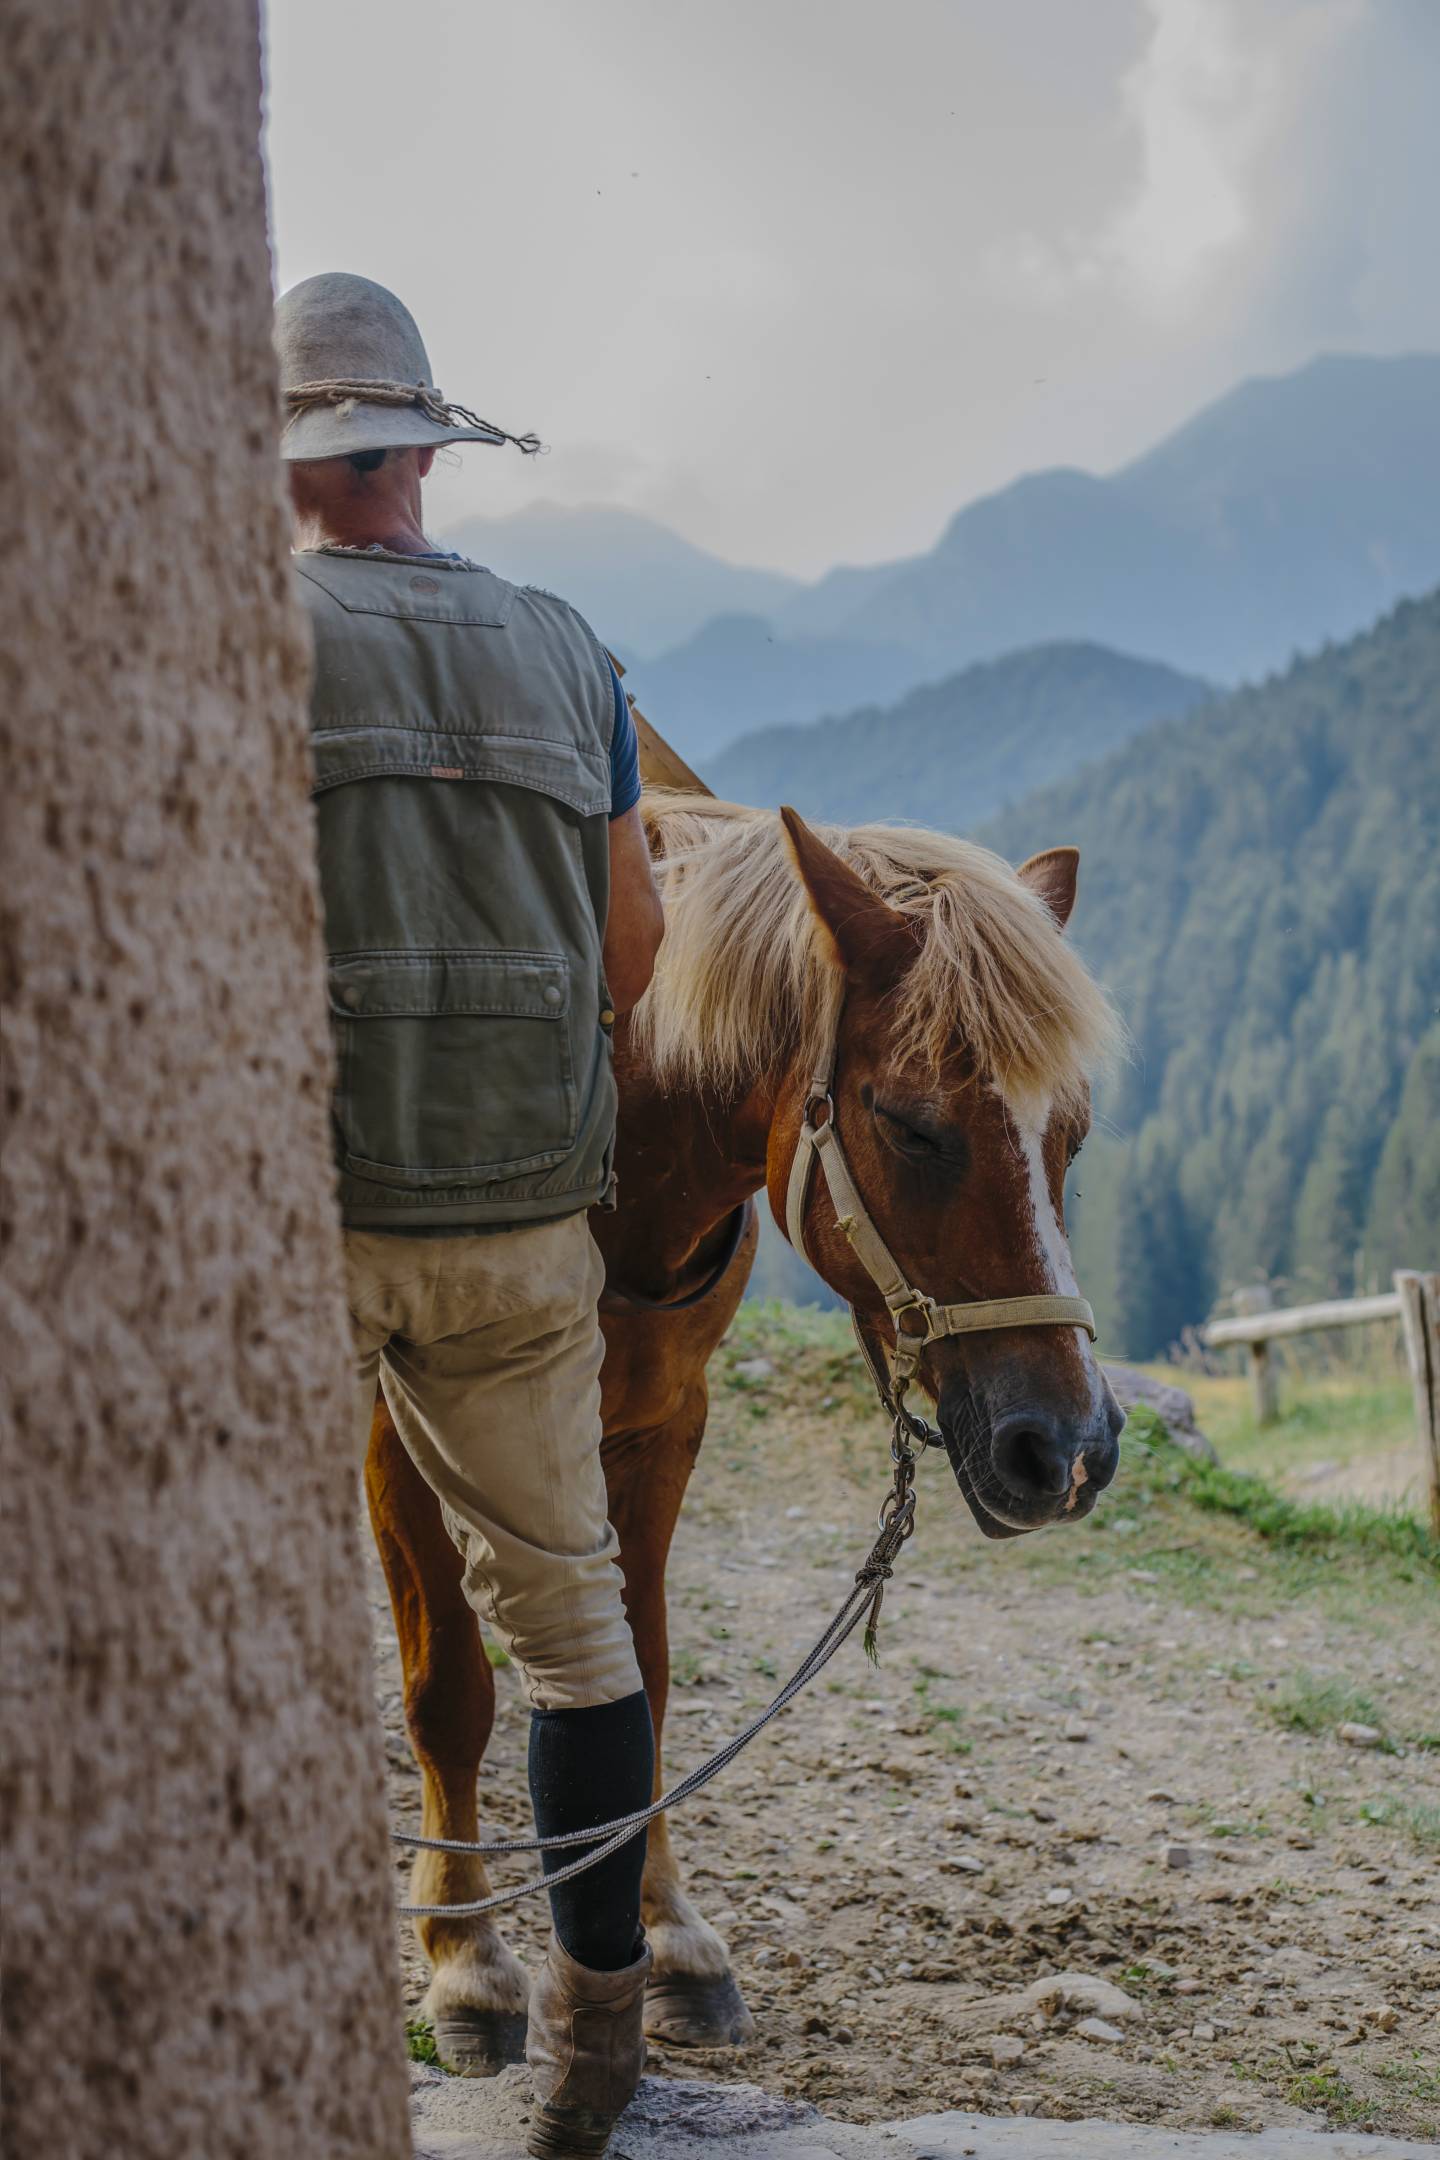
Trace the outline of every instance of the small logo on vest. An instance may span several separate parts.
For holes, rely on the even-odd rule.
[[[461,780],[464,776],[463,769],[434,766],[429,769],[431,777],[440,780]]]
[[[439,581],[433,577],[416,575],[412,577],[410,581],[411,589],[417,592],[424,593],[438,592],[440,588]]]

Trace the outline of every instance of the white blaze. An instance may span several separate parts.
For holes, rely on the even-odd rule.
[[[1067,1238],[1052,1199],[1044,1158],[1044,1137],[1049,1121],[1049,1105],[1038,1122],[1011,1116],[1027,1169],[1034,1249],[1044,1272],[1047,1293],[1075,1297],[1079,1292]],[[1092,1401],[1098,1405],[1101,1397],[1100,1378],[1087,1334],[1076,1328],[1075,1341],[1090,1384]]]
[[[1017,1123],[1022,1152],[1028,1171],[1034,1243],[1048,1278],[1047,1289],[1051,1294],[1077,1295],[1078,1288],[1066,1237],[1052,1202],[1044,1158],[1044,1141],[1045,1124]]]

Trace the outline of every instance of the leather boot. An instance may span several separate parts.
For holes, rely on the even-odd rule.
[[[533,2074],[534,2100],[527,2150],[537,2160],[596,2160],[605,2152],[613,2127],[636,2091],[646,2059],[642,2025],[646,1985],[653,1960],[647,1945],[632,1964],[615,1972],[596,1972],[573,1960],[552,1933],[546,1960],[532,1989],[526,2054]]]

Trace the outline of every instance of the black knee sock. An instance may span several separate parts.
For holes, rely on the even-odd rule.
[[[647,1806],[652,1796],[654,1737],[647,1697],[641,1691],[621,1701],[589,1708],[533,1712],[529,1746],[529,1782],[537,1834],[544,1837],[586,1828]],[[640,1923],[640,1889],[647,1839],[643,1830],[608,1859],[549,1892],[554,1926],[562,1947],[581,1964],[595,1971],[617,1971],[636,1957]],[[543,1856],[549,1874],[587,1849],[576,1845]]]

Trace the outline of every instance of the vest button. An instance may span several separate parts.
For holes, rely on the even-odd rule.
[[[353,1010],[359,1006],[362,993],[360,987],[354,984],[346,984],[338,992],[338,1002],[347,1009]]]
[[[599,1022],[602,1028],[608,1029],[614,1026],[616,1018],[615,1012],[612,1008],[606,1007],[601,1010],[599,1016]]]
[[[551,1007],[558,1006],[562,1000],[562,993],[559,987],[553,983],[546,985],[542,994],[544,1002]]]

